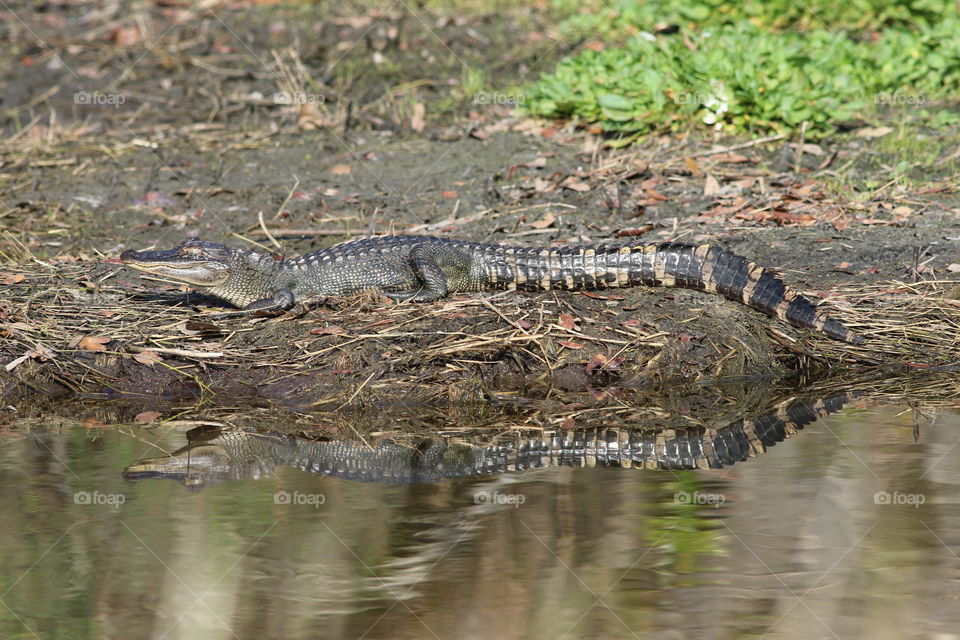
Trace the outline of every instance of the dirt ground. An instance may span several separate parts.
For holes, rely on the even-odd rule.
[[[395,305],[371,296],[332,301],[307,313],[212,323],[203,316],[216,302],[140,276],[110,261],[126,248],[170,247],[191,235],[290,257],[365,234],[413,233],[520,244],[664,240],[715,243],[779,270],[798,290],[826,298],[843,318],[853,291],[890,282],[935,282],[937,294],[951,301],[960,239],[955,134],[910,132],[873,124],[816,146],[797,139],[715,139],[692,133],[656,135],[628,149],[611,149],[588,126],[526,120],[512,109],[520,99],[511,91],[582,45],[553,34],[546,9],[515,9],[496,14],[362,6],[218,4],[24,3],[4,15],[0,73],[0,258],[0,374],[6,394],[160,398],[175,404],[185,397],[258,398],[269,404],[328,409],[398,397],[460,401],[502,393],[544,394],[543,389],[593,389],[616,385],[663,391],[725,379],[772,380],[864,367],[918,365],[845,356],[837,346],[707,293],[636,288],[596,294],[565,293],[463,295],[425,306]],[[905,172],[893,166],[913,149],[943,149]],[[919,354],[923,366],[956,363],[958,353]]]

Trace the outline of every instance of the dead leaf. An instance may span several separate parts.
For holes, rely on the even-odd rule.
[[[413,113],[410,121],[410,125],[413,130],[417,132],[422,132],[425,127],[425,107],[423,103],[417,103],[413,105]]]
[[[585,367],[585,375],[590,376],[597,368],[601,368],[608,363],[608,359],[606,355],[597,353],[593,358]]]
[[[146,424],[154,422],[161,416],[161,413],[157,411],[145,411],[138,414],[134,417],[134,422],[138,424]]]
[[[705,178],[704,189],[704,196],[709,197],[715,196],[721,194],[721,188],[717,179],[710,174],[707,174]]]
[[[336,164],[331,167],[330,172],[335,175],[347,175],[351,173],[352,169],[351,165],[345,164]]]
[[[297,123],[300,128],[306,130],[312,130],[322,128],[332,128],[337,122],[324,114],[315,102],[307,102],[299,105],[298,112]]]
[[[561,429],[573,429],[575,426],[575,421],[572,416],[564,419],[561,425]]]
[[[561,313],[560,316],[559,325],[565,329],[570,330],[575,330],[575,321],[572,315],[568,313]]]
[[[86,350],[97,351],[104,351],[107,349],[104,345],[112,340],[112,338],[100,336],[84,336],[78,341],[76,346]]]
[[[960,272],[960,263],[950,263],[952,264],[948,265],[947,270],[952,273]]]
[[[556,218],[553,213],[547,212],[541,219],[534,222],[530,223],[530,226],[536,229],[544,229],[550,226],[554,223]]]
[[[110,39],[119,46],[131,46],[139,44],[141,40],[141,34],[139,28],[134,25],[129,26],[119,26],[113,29],[110,34]]]
[[[347,333],[346,329],[340,326],[334,325],[324,327],[318,327],[310,330],[309,333],[312,335],[337,335]]]
[[[560,183],[562,187],[581,193],[590,191],[591,187],[588,183],[577,179],[572,176]]]
[[[867,127],[859,129],[855,133],[858,137],[869,138],[876,138],[884,136],[892,132],[894,128],[883,126],[879,127]]]
[[[703,172],[696,161],[689,157],[685,157],[684,161],[690,171],[696,175],[702,174]]]
[[[161,357],[155,352],[147,350],[133,355],[133,359],[141,364],[143,364],[151,367],[158,363],[162,362]]]
[[[458,199],[459,195],[457,191],[449,190],[445,190],[440,192],[441,198],[449,200]]]
[[[14,284],[22,282],[25,278],[25,274],[18,274],[0,273],[0,285],[7,285]]]
[[[557,341],[562,346],[571,349],[576,350],[584,348],[585,344],[573,341]]]

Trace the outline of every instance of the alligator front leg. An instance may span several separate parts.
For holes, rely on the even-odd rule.
[[[260,299],[249,304],[238,311],[226,312],[213,315],[212,319],[217,320],[234,317],[250,315],[256,312],[261,311],[267,312],[281,310],[285,311],[291,309],[295,304],[296,300],[294,294],[288,289],[280,289],[274,293],[272,297]]]
[[[448,246],[436,244],[420,244],[412,248],[409,256],[410,266],[415,276],[421,285],[419,289],[396,291],[384,291],[385,295],[396,302],[430,302],[438,300],[446,296],[449,291],[447,276],[440,264],[460,268],[464,268],[467,258],[460,252]]]

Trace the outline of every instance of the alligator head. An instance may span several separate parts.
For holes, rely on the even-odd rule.
[[[262,298],[272,295],[276,262],[269,256],[231,248],[223,244],[192,238],[169,250],[153,251],[124,251],[119,257],[123,264],[136,270],[167,277],[223,299],[237,306],[242,307]]]

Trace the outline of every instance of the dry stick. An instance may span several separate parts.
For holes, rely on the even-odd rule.
[[[733,145],[716,149],[698,152],[691,154],[686,154],[682,157],[691,158],[720,154],[742,149],[748,148],[769,142],[772,142],[784,139],[786,136],[782,134],[760,138],[750,142]]]

